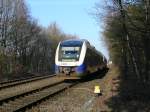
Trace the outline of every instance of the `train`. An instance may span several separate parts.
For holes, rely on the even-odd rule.
[[[59,42],[59,43],[56,49],[55,60],[55,73],[59,75],[57,76],[63,76],[73,78],[82,78],[86,76],[95,71],[99,71],[103,70],[107,68],[107,60],[103,54],[95,49],[87,40],[83,39],[70,39]]]

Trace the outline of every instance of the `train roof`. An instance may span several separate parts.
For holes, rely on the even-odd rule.
[[[68,39],[70,40],[65,40],[60,43],[60,45],[67,46],[71,45],[70,44],[74,46],[77,45],[82,45],[84,41],[85,42],[88,43],[90,46],[90,44],[87,40],[83,39]]]
[[[67,39],[69,40],[64,40],[61,42],[66,42],[73,41],[77,41],[86,42],[84,41],[88,42],[88,40],[84,39]]]
[[[96,50],[94,46],[92,46],[88,40],[84,39],[70,39],[62,41],[61,41],[60,45],[67,46],[71,45],[70,44],[74,46],[78,45],[82,45],[84,41],[86,43],[87,47],[94,51],[98,54],[104,57],[105,57],[100,51]]]

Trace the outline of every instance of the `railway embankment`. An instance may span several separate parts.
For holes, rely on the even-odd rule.
[[[60,91],[60,92],[66,88],[67,88],[73,84],[67,84],[63,83],[63,79],[58,78],[54,76],[55,77],[50,77],[50,76],[46,78],[47,77],[45,77],[38,79],[30,81],[24,82],[22,83],[18,82],[18,83],[14,85],[15,84],[7,83],[11,85],[9,85],[5,88],[1,88],[0,93],[0,111],[3,112],[9,112],[20,111],[24,110],[29,107],[43,100],[49,96],[56,93]],[[57,87],[53,87],[53,86],[58,85]],[[64,84],[61,84],[62,83]]]
[[[111,66],[107,74],[102,80],[100,84],[102,87],[101,92],[102,90],[102,95],[98,96],[95,100],[95,101],[92,112],[108,112],[115,111],[112,108],[111,109],[108,103],[111,98],[118,97],[119,99],[120,84],[121,80],[119,75],[120,73],[119,74],[119,69],[116,67],[112,65]],[[113,103],[116,102],[114,99]]]
[[[114,97],[117,93],[117,84],[113,85],[111,84],[114,83],[112,79],[116,80],[115,84],[118,80],[119,83],[118,79],[117,80],[114,78],[118,78],[117,74],[116,69],[117,71],[117,67],[114,71],[114,69],[111,69],[106,73],[92,74],[94,75],[98,75],[103,77],[97,77],[88,79],[81,81],[80,82],[80,83],[55,96],[50,98],[38,105],[33,107],[32,109],[27,110],[27,112],[34,112],[32,111],[39,112],[94,112],[107,111],[111,111],[111,107],[110,109],[106,103],[113,95]],[[99,86],[102,93],[102,95],[98,95],[94,93],[94,90],[95,86]],[[116,90],[112,91],[113,86]]]
[[[8,83],[8,87],[0,89],[0,95],[1,101],[5,102],[1,104],[1,110],[8,112],[6,111],[8,111],[24,109],[28,112],[64,112],[62,111],[69,112],[91,112],[112,111],[115,109],[111,107],[119,102],[119,90],[120,82],[119,71],[117,67],[111,66],[108,72],[97,72],[90,75],[90,76],[83,80],[70,80],[65,81],[64,85],[62,84],[64,87],[60,86],[51,88],[48,86],[50,85],[60,79],[61,78],[49,77],[37,80],[29,81],[28,80],[22,83],[18,82],[14,82]],[[95,86],[98,86],[100,90],[101,94],[99,95],[94,93],[95,89]],[[51,92],[54,93],[61,89],[65,91],[63,91],[58,94],[51,96]],[[72,82],[77,84],[71,87],[67,86],[72,84]],[[14,83],[18,83],[16,84],[14,86]],[[9,85],[13,85],[11,86],[9,88]],[[64,90],[63,88],[68,88]],[[32,106],[27,106],[30,105]]]
[[[78,84],[75,86],[53,97],[46,100],[46,101],[41,103],[41,104],[34,107],[30,110],[27,110],[27,112],[34,112],[32,111],[39,112],[84,112],[82,111],[87,112],[92,109],[94,102],[95,98],[95,94],[93,94],[94,86],[95,85],[99,84],[99,83],[101,79],[95,79],[95,80],[83,82]]]
[[[91,112],[128,112],[149,112],[150,110],[150,106],[149,95],[145,95],[144,91],[149,90],[145,87],[146,88],[141,88],[137,83],[132,81],[132,82],[128,79],[126,77],[126,79],[121,75],[119,68],[118,68],[115,66],[111,66],[110,70],[109,71],[106,76],[102,79],[101,84],[102,87],[103,85],[102,91],[102,95],[96,98],[95,103]],[[139,94],[136,93],[141,93]]]

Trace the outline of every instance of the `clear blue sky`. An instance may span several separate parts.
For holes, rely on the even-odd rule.
[[[108,57],[108,53],[104,44],[101,40],[102,34],[98,32],[102,31],[102,30],[94,18],[90,13],[94,11],[95,3],[99,3],[104,4],[103,1],[104,0],[26,0],[26,2],[28,6],[30,14],[33,18],[37,19],[38,23],[43,26],[46,27],[52,23],[52,22],[56,22],[62,30],[64,33],[68,34],[77,35],[81,38],[89,40],[89,41],[92,45],[96,47],[96,49],[100,51],[107,57]]]

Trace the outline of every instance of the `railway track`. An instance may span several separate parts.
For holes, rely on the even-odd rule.
[[[17,95],[13,98],[11,98],[4,103],[0,106],[0,112],[16,112],[25,111],[25,109],[32,107],[34,105],[35,105],[48,98],[59,93],[72,86],[76,84],[74,83],[65,83],[65,82],[61,80],[60,82],[54,83],[49,85],[42,88],[40,88],[36,90],[29,93],[25,93],[21,95],[17,96]]]
[[[38,76],[34,76],[30,78],[24,79],[11,80],[6,82],[1,82],[0,85],[0,90],[6,88],[18,85],[31,82],[40,80],[45,79],[47,78],[57,76],[54,74],[52,75]]]
[[[29,77],[23,77],[19,78],[12,80],[14,79],[9,79],[6,81],[0,81],[0,84],[5,84],[6,83],[13,82],[21,80],[24,80],[36,77],[35,74],[31,73],[22,73],[26,76],[31,76]],[[37,75],[37,77],[38,77],[38,76]]]

